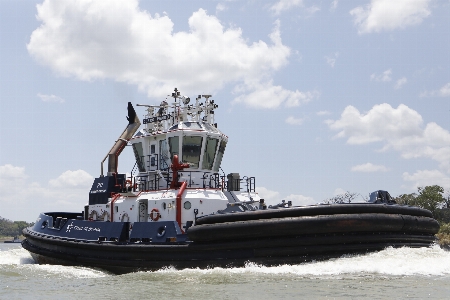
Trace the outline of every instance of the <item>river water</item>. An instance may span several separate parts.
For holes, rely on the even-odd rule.
[[[272,267],[266,267],[250,264],[243,268],[222,269],[218,268],[204,270],[196,269],[177,270],[169,268],[153,272],[141,272],[122,275],[113,275],[103,271],[88,268],[41,265],[35,264],[28,252],[22,249],[20,244],[0,244],[0,299],[72,299],[89,297],[89,299],[256,299],[390,299],[408,298],[415,299],[450,299],[450,252],[436,247],[415,249],[405,248],[396,249],[388,248],[380,252],[363,255],[347,256],[327,261]]]

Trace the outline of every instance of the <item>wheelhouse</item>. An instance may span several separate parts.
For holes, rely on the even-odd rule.
[[[189,166],[179,173],[179,179],[187,181],[189,187],[210,188],[219,188],[219,177],[220,167],[229,138],[219,130],[214,122],[214,109],[219,107],[210,99],[211,95],[199,95],[194,105],[189,105],[190,99],[180,95],[176,89],[172,96],[175,102],[170,105],[165,100],[159,106],[139,105],[147,107],[147,114],[143,121],[145,127],[138,131],[130,141],[133,148],[136,164],[131,178],[137,178],[135,184],[141,190],[155,190],[167,188],[173,176],[169,170],[173,159],[176,155],[181,163]],[[205,103],[200,103],[201,98],[205,98]]]

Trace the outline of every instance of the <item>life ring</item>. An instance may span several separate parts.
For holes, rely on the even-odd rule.
[[[94,221],[98,219],[99,215],[97,211],[96,210],[92,210],[89,215],[89,220],[95,220]],[[95,215],[95,219],[94,219],[94,215]]]
[[[130,219],[127,213],[124,213],[121,218],[121,222],[124,222],[125,218],[128,220],[125,222],[129,222]]]
[[[153,208],[151,211],[150,216],[151,220],[154,221],[158,221],[161,217],[161,216],[158,209],[157,208]]]

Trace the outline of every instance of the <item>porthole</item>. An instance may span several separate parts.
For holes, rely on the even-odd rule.
[[[166,231],[166,226],[162,226],[158,228],[157,232],[157,236],[159,237],[163,237],[165,235]]]
[[[48,223],[46,220],[42,222],[41,227],[43,230],[46,226],[47,228]]]
[[[184,207],[187,211],[188,210],[191,208],[191,202],[187,201],[185,202],[184,203]]]

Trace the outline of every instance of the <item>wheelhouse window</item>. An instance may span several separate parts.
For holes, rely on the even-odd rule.
[[[144,158],[143,151],[142,143],[134,143],[133,145],[132,143],[133,150],[138,168],[139,170],[139,172],[145,172]]]
[[[171,162],[174,156],[175,155],[179,155],[179,137],[177,136],[173,136],[175,137],[169,137],[169,146],[170,156],[170,160]]]
[[[159,145],[160,156],[159,159],[159,168],[163,170],[165,170],[169,168],[171,162],[170,161],[170,155],[167,140],[163,139],[165,140],[160,140]]]
[[[206,145],[203,158],[202,168],[205,169],[211,170],[213,166],[215,155],[217,148],[218,143],[218,139],[208,137],[206,143]]]
[[[219,132],[218,131],[215,127],[207,123],[203,123],[203,126],[209,131],[215,133]]]
[[[203,138],[200,136],[184,136],[183,138],[182,157],[183,155],[182,161],[185,163],[189,163],[191,168],[199,168],[199,164]]]
[[[212,169],[216,172],[218,172],[220,167],[221,163],[223,157],[227,142],[223,140],[220,143],[220,144],[216,160],[214,165],[214,169]]]
[[[155,155],[156,153],[156,146],[155,144],[151,144],[150,147],[150,165],[151,167],[155,167],[156,165],[157,155]]]

